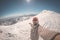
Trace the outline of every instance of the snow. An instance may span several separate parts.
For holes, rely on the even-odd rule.
[[[20,21],[17,23],[12,25],[6,26],[0,26],[0,40],[32,40],[30,38],[30,34],[31,28],[29,24],[30,23],[32,23],[32,21],[31,21],[33,17],[27,20],[23,21],[20,22]],[[43,27],[44,27],[57,32],[60,32],[60,14],[52,11],[44,10],[43,11],[38,14],[39,15],[35,15],[37,16],[39,20],[39,24]],[[39,40],[43,40],[40,36]],[[35,16],[34,16],[34,17],[35,17]]]
[[[40,24],[46,28],[47,28],[54,31],[59,32],[60,32],[60,14],[52,11],[45,10],[43,11],[38,15],[37,15],[39,19]]]

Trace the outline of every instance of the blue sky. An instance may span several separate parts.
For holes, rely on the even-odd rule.
[[[30,0],[29,4],[26,0],[0,0],[0,17],[14,14],[24,14],[37,13],[42,11],[43,10],[48,10],[55,11],[60,13],[60,0]]]

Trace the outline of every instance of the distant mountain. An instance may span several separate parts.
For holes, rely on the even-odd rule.
[[[12,25],[18,22],[19,21],[23,21],[29,19],[31,17],[35,16],[37,14],[31,14],[27,15],[23,15],[17,16],[13,16],[5,18],[0,18],[0,25],[6,25],[4,26],[11,25]]]

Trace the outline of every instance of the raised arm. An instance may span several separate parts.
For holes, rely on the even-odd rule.
[[[33,28],[33,24],[31,23],[29,23],[32,28]]]

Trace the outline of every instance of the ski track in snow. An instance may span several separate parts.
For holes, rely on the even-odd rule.
[[[16,24],[8,26],[0,26],[0,40],[30,40],[30,32],[31,28],[29,24],[29,23],[33,23],[31,21],[33,17],[28,20],[16,23]],[[41,26],[49,29],[57,32],[60,32],[60,14],[55,13],[55,12],[45,10],[43,11],[39,14],[36,16],[39,18],[39,22]],[[43,40],[40,36],[39,40]]]

